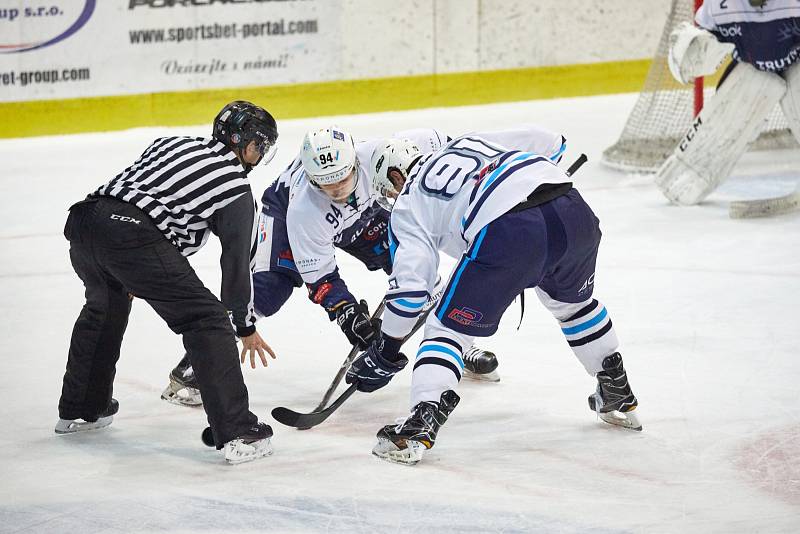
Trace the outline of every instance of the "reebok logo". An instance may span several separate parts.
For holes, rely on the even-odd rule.
[[[742,37],[742,27],[737,24],[732,26],[724,27],[720,27],[716,30],[724,37]]]
[[[111,214],[109,219],[116,220],[123,222],[129,222],[137,224],[137,225],[141,223],[141,221],[133,218],[131,217],[114,214]]]

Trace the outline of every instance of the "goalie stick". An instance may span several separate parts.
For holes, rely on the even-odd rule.
[[[284,407],[277,407],[273,409],[271,413],[274,419],[280,423],[301,429],[308,429],[323,422],[347,400],[356,390],[356,385],[354,384],[346,389],[330,406],[322,410],[318,408],[314,411],[305,414],[294,411]],[[428,315],[438,302],[444,290],[445,285],[443,284],[431,297],[410,332],[403,339],[403,344],[420,329],[425,323]]]
[[[729,216],[734,219],[764,217],[792,212],[800,208],[800,186],[799,184],[793,193],[779,197],[755,200],[737,201],[731,202],[729,208]]]

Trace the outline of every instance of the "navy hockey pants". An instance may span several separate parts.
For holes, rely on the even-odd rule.
[[[576,190],[572,189],[567,193],[544,204],[521,211],[506,213],[481,230],[462,257],[448,283],[442,300],[436,310],[436,315],[445,327],[470,336],[487,337],[496,332],[501,315],[525,288],[539,287],[553,299],[567,303],[578,303],[591,299],[597,253],[601,237],[598,219]]]

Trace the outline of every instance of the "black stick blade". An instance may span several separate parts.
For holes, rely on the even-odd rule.
[[[343,404],[356,390],[356,385],[351,385],[330,406],[323,410],[303,414],[284,407],[276,407],[271,412],[274,419],[278,422],[287,426],[303,429],[307,429],[315,426],[323,422]]]
[[[284,425],[297,428],[302,425],[298,422],[304,417],[314,416],[314,411],[310,414],[303,414],[284,407],[276,407],[271,412],[273,418],[278,422]]]

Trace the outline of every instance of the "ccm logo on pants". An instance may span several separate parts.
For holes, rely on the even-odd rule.
[[[118,220],[122,222],[130,222],[134,223],[138,225],[141,221],[128,216],[124,216],[115,214],[111,214],[110,219],[114,220]]]

